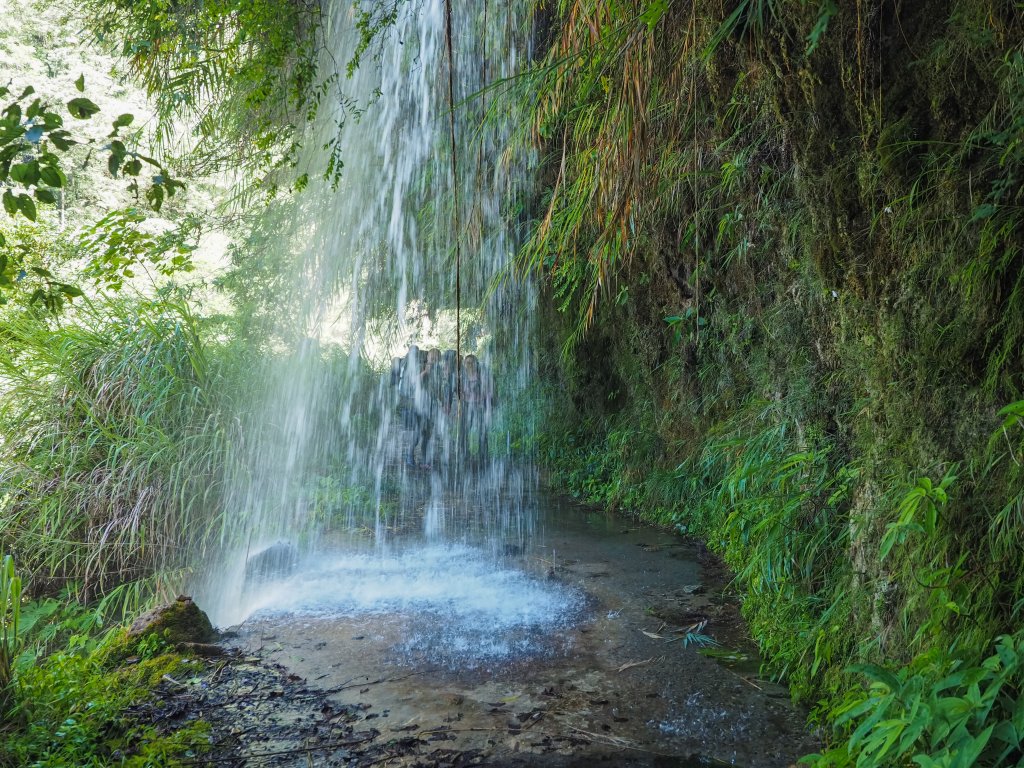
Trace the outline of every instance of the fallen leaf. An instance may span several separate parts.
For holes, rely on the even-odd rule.
[[[701,621],[680,629],[674,630],[677,633],[686,633],[699,632],[703,630],[707,624],[707,618]]]
[[[626,670],[631,668],[636,667],[647,664],[653,661],[655,657],[652,657],[642,661],[632,662],[625,663],[616,670],[620,673]]]

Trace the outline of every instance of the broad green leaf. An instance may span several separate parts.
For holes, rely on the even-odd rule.
[[[879,682],[885,686],[891,691],[898,691],[901,687],[901,683],[898,677],[890,671],[880,666],[872,664],[859,664],[850,666],[851,671],[862,674],[875,682]]]
[[[888,526],[880,544],[879,555],[879,560],[885,560],[892,548],[896,543],[902,528],[895,523],[890,523]]]
[[[34,200],[28,194],[20,194],[18,197],[18,208],[29,220],[33,222],[37,220],[37,209]]]
[[[79,78],[74,82],[76,89],[80,92],[84,92],[85,86],[85,81],[84,74],[80,74]]]
[[[50,133],[48,138],[59,150],[64,151],[68,150],[72,145],[78,143],[72,139],[70,133],[64,130],[58,130]]]
[[[158,185],[153,185],[146,193],[147,200],[155,211],[160,211],[164,200],[164,193],[162,187]]]
[[[664,15],[668,8],[669,4],[669,0],[653,0],[640,15],[640,21],[644,23],[648,26],[648,31],[652,31]]]
[[[65,186],[66,182],[66,177],[63,172],[59,167],[47,165],[40,168],[40,177],[43,182],[49,186],[61,188]]]
[[[955,758],[953,764],[958,768],[972,768],[976,765],[978,759],[988,743],[996,724],[992,724],[981,733],[970,741],[958,751],[954,749]]]
[[[995,214],[997,210],[997,206],[987,203],[975,207],[972,213],[971,220],[973,222],[989,218]]]
[[[40,174],[38,161],[34,160],[14,165],[10,170],[10,178],[15,182],[27,186],[34,184],[39,180]]]
[[[87,119],[101,110],[92,100],[85,97],[79,97],[68,101],[67,106],[68,110],[71,115],[79,119]]]

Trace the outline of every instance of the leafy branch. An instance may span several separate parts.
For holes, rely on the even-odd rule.
[[[11,218],[22,217],[33,222],[38,221],[40,206],[55,205],[68,183],[69,153],[77,146],[91,147],[101,140],[81,137],[66,128],[64,114],[77,121],[90,120],[100,112],[99,106],[85,95],[69,99],[62,108],[38,96],[31,85],[15,96],[9,86],[0,86],[0,99],[7,100],[0,114],[0,185],[4,190],[1,198],[4,210]],[[111,176],[130,179],[126,189],[138,198],[143,196],[153,211],[159,211],[165,201],[186,185],[173,177],[160,161],[136,150],[123,132],[134,122],[133,114],[123,113],[111,121],[111,128],[99,150],[106,154],[106,167]],[[9,241],[0,231],[0,304],[5,302],[3,294],[33,275],[44,282],[32,292],[30,303],[40,303],[50,311],[58,311],[65,300],[81,296],[83,291],[70,283],[59,281],[44,267],[27,265],[25,249]],[[124,273],[125,262],[138,258],[139,253],[127,250],[117,259],[106,258]],[[84,75],[74,82],[79,94],[85,91]],[[107,216],[91,230],[114,223]],[[146,168],[153,173],[146,179]],[[119,284],[117,279],[105,281]]]
[[[921,532],[932,536],[937,528],[940,510],[948,503],[947,489],[957,479],[951,470],[945,474],[937,486],[927,477],[920,478],[913,489],[902,499],[898,507],[898,517],[896,521],[889,524],[881,541],[879,555],[881,561],[886,558],[895,544],[903,542],[911,532]]]

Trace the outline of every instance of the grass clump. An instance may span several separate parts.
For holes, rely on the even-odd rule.
[[[79,600],[116,599],[126,607],[137,607],[162,589],[158,574],[185,567],[189,541],[202,542],[218,522],[220,479],[230,455],[230,434],[225,380],[230,357],[205,339],[201,323],[182,300],[164,297],[151,300],[120,298],[85,305],[59,321],[30,311],[7,316],[0,354],[0,430],[5,436],[0,451],[4,490],[0,497],[0,537],[18,562],[30,594],[53,595],[68,587]]]

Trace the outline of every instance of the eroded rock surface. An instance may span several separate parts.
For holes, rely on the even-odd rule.
[[[456,588],[470,577],[470,560],[458,557],[451,570],[445,557],[434,558],[421,576],[432,588],[414,581],[406,586],[417,595],[435,597],[437,583],[450,584],[446,599],[403,601],[388,584],[395,569],[348,571],[348,578],[330,577],[333,590],[322,590],[320,571],[296,574],[280,592],[286,595],[322,594],[303,609],[289,612],[284,604],[249,617],[227,644],[245,655],[260,657],[300,677],[321,698],[317,765],[371,765],[375,759],[396,766],[699,766],[732,765],[750,768],[783,768],[819,746],[805,727],[805,714],[789,702],[785,688],[762,678],[735,603],[725,591],[729,575],[698,546],[665,532],[633,526],[568,505],[548,526],[543,540],[507,563],[543,584],[582,596],[562,622],[546,625],[541,633],[472,620],[477,611],[494,608],[477,604],[486,579],[474,591]],[[388,595],[379,606],[344,597],[350,592]],[[348,757],[326,755],[335,738],[361,741],[345,745]],[[529,592],[529,584],[498,573],[501,582]],[[291,706],[286,688],[273,705]],[[698,646],[713,641],[718,644],[704,655]],[[508,594],[506,603],[521,608],[515,594]],[[308,728],[309,714],[293,721]],[[353,732],[331,731],[342,724]],[[405,585],[410,574],[399,568]]]

